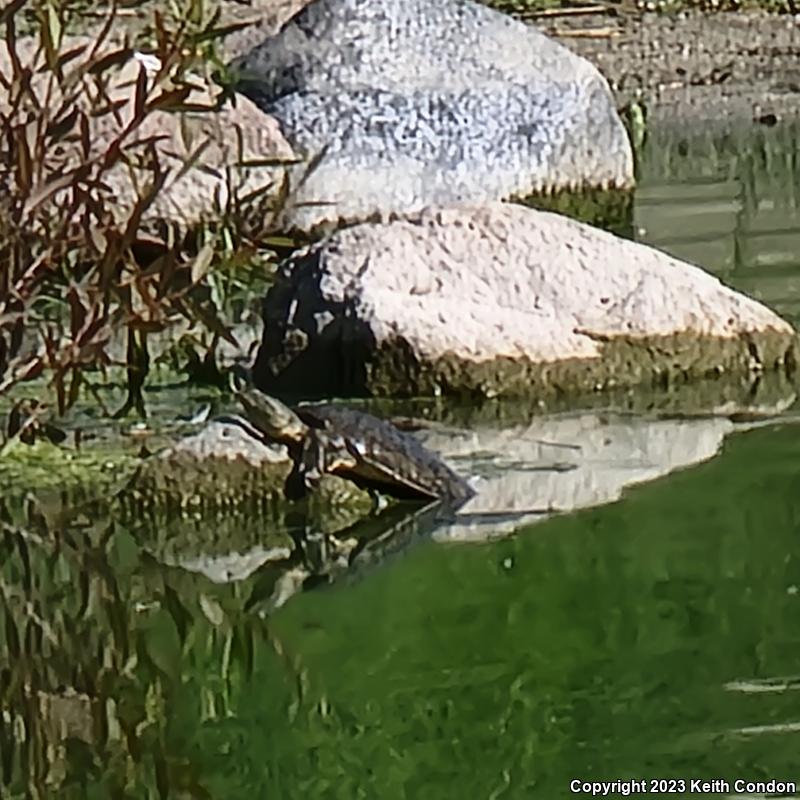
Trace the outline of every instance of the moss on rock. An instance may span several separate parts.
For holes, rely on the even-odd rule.
[[[730,338],[712,337],[691,333],[662,337],[614,337],[603,340],[601,358],[566,359],[550,363],[535,363],[526,359],[498,358],[477,362],[448,355],[427,361],[414,357],[404,340],[382,342],[367,367],[367,388],[375,396],[394,396],[434,395],[537,398],[568,395],[573,397],[614,387],[659,386],[728,374],[744,377],[770,370],[794,371],[800,350],[799,339],[788,339],[784,334],[761,331]]]

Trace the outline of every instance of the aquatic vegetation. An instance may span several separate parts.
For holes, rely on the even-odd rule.
[[[55,517],[34,503],[17,516],[3,501],[0,505],[0,685],[0,753],[3,797],[48,796],[59,790],[67,797],[166,797],[170,792],[187,791],[194,797],[210,796],[200,786],[201,760],[192,757],[192,739],[203,723],[228,717],[239,686],[252,674],[256,641],[270,642],[263,620],[242,612],[242,601],[233,590],[155,563],[138,543],[135,530],[106,519],[91,520],[79,510]]]

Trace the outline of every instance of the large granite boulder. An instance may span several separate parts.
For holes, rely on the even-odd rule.
[[[510,204],[496,203],[484,207],[433,209],[385,224],[367,223],[341,230],[286,261],[265,301],[265,334],[255,365],[256,380],[265,391],[311,395],[372,393],[382,395],[480,394],[490,396],[578,392],[657,381],[661,383],[726,372],[767,370],[796,364],[799,345],[793,328],[766,307],[730,289],[708,273],[647,246],[620,238],[565,217]]]
[[[425,205],[480,202],[563,188],[629,186],[632,182],[632,152],[605,80],[592,65],[530,27],[471,0],[314,0],[281,29],[279,34],[231,62],[236,88],[278,121],[290,144],[314,164],[296,168],[292,201],[287,210],[287,224],[308,230],[323,223],[358,220],[391,213],[417,211]]]

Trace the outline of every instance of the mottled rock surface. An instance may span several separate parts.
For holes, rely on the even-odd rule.
[[[482,207],[426,210],[414,217],[385,224],[368,223],[341,230],[286,262],[265,302],[265,337],[256,362],[256,379],[265,391],[311,394],[361,393],[413,395],[449,394],[522,395],[580,391],[741,371],[761,371],[796,363],[797,339],[792,327],[763,305],[736,292],[702,270],[646,246],[617,237],[565,217],[500,202]]]
[[[240,91],[277,119],[290,144],[317,163],[308,174],[297,168],[293,206],[287,216],[288,223],[307,230],[326,221],[364,219],[376,214],[415,211],[428,204],[487,201],[544,190],[590,186],[629,186],[632,181],[632,159],[627,137],[615,110],[607,83],[592,65],[528,26],[470,0],[314,0],[281,29],[280,33],[231,63]]]
[[[182,438],[143,463],[128,487],[127,502],[139,501],[152,502],[181,509],[214,510],[227,507],[232,508],[248,499],[257,499],[266,507],[285,507],[284,484],[292,465],[284,446],[264,443],[246,421],[237,417],[212,420],[198,433]],[[359,514],[371,509],[370,495],[347,480],[326,473],[317,492],[310,494],[311,502],[324,507],[329,517],[341,517],[341,512]]]

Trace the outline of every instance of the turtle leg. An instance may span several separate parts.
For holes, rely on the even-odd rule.
[[[307,490],[317,489],[324,473],[326,472],[326,450],[324,444],[318,436],[309,436],[305,443],[302,455],[304,479]]]
[[[384,511],[389,504],[389,502],[385,495],[382,494],[373,488],[367,489],[372,504],[371,513],[373,515],[378,515]]]
[[[298,460],[296,460],[291,471],[286,480],[284,488],[284,492],[287,499],[291,501],[300,500],[306,496],[307,490],[302,463]]]
[[[293,456],[294,466],[286,481],[285,492],[287,499],[298,500],[304,498],[311,491],[315,490],[318,486],[325,469],[325,448],[317,437],[309,436]]]

